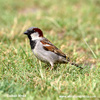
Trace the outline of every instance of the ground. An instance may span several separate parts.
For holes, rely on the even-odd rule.
[[[51,0],[41,0],[43,1],[35,0],[20,0],[16,1],[12,0],[0,0],[0,100],[4,99],[9,100],[14,100],[12,99],[20,100],[18,99],[27,100],[55,100],[68,99],[68,97],[73,100],[78,99],[94,98],[96,99],[100,98],[100,1],[98,0]],[[58,64],[54,70],[46,70],[49,65],[46,65],[35,58],[32,52],[30,47],[28,38],[22,33],[31,26],[38,27],[43,30],[44,36],[47,38],[55,45],[71,58],[71,60],[83,66],[83,71],[76,67],[68,64],[66,65],[62,64],[62,65]]]

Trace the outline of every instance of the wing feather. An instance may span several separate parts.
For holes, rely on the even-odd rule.
[[[43,48],[48,51],[54,52],[54,53],[59,55],[60,56],[64,56],[62,57],[66,58],[66,55],[60,50],[49,41],[48,39],[44,38],[45,39],[41,40],[42,45],[43,43]]]

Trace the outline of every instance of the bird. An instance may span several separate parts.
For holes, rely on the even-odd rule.
[[[62,64],[66,64],[70,63],[70,64],[75,66],[78,67],[79,67],[78,64],[75,63],[70,61],[70,58],[59,49],[54,45],[46,38],[44,37],[43,32],[40,28],[36,27],[31,27],[27,29],[24,33],[26,35],[27,35],[30,42],[31,49],[33,53],[36,57],[38,59],[43,62],[48,63],[51,65],[51,71],[54,67],[54,64],[58,64],[58,63]]]

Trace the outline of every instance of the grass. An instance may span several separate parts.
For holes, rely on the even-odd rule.
[[[0,0],[0,100],[4,99],[9,100],[14,100],[12,99],[20,100],[18,99],[25,100],[55,100],[68,99],[67,95],[68,96],[86,96],[85,98],[75,97],[68,98],[73,100],[78,99],[88,99],[88,97],[97,99],[100,98],[100,40],[100,4],[99,0],[72,0],[68,1],[64,0],[60,1],[61,0],[45,0],[41,1],[35,0],[25,0],[23,3],[23,0],[17,1],[9,0]],[[53,43],[65,53],[74,61],[82,65],[83,65],[84,69],[82,71],[74,66],[68,65],[57,65],[57,69],[51,71],[46,69],[49,65],[45,67],[45,64],[37,60],[33,55],[30,48],[29,42],[26,36],[22,35],[24,31],[31,26],[39,27],[43,30],[45,37],[52,41]]]

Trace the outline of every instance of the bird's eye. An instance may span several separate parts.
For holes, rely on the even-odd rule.
[[[31,33],[34,33],[35,31],[36,30],[32,30]]]

